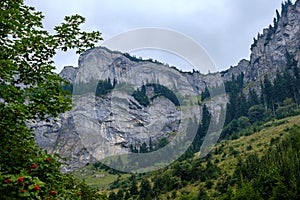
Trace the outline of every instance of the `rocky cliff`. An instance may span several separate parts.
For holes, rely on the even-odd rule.
[[[236,74],[244,73],[244,80],[247,82],[254,82],[258,90],[258,83],[263,76],[267,74],[271,77],[278,71],[282,70],[293,58],[298,61],[300,60],[300,1],[298,0],[293,4],[289,1],[282,5],[281,14],[276,9],[276,16],[273,20],[273,24],[263,30],[263,33],[254,38],[254,42],[251,46],[251,51],[250,60],[241,60],[238,65],[222,72],[225,80],[229,80],[232,74],[238,75]],[[300,63],[298,62],[298,68]]]
[[[256,90],[259,90],[259,82],[267,73],[271,76],[285,67],[291,59],[300,61],[300,1],[298,0],[294,5],[289,2],[283,4],[281,14],[277,10],[277,15],[272,26],[263,30],[263,33],[258,35],[251,47],[251,53],[250,60],[241,60],[238,65],[220,73],[222,78],[217,73],[204,75],[197,72],[185,73],[156,62],[141,60],[128,55],[101,47],[90,49],[80,56],[78,68],[65,67],[59,75],[73,84],[73,96],[74,108],[70,111],[60,115],[58,119],[47,122],[39,122],[33,125],[35,129],[37,143],[51,153],[57,153],[67,158],[65,170],[72,170],[104,157],[128,152],[133,145],[141,146],[143,142],[157,144],[163,138],[171,139],[178,133],[182,134],[186,131],[188,118],[196,118],[199,122],[201,114],[201,108],[198,103],[199,97],[206,87],[211,89],[221,87],[223,82],[231,79],[232,75],[238,75],[244,72],[244,80]],[[218,116],[226,103],[220,96],[211,100],[207,104],[216,121],[222,121]],[[99,86],[98,80],[102,80],[101,84],[110,82],[110,88],[99,95],[93,93]],[[177,105],[174,95],[182,107]],[[143,102],[147,99],[148,103]]]
[[[69,81],[73,86],[73,102],[74,106],[72,110],[60,115],[59,119],[34,124],[36,135],[36,142],[50,153],[57,153],[67,158],[65,170],[72,170],[91,162],[115,155],[127,153],[134,147],[140,148],[143,143],[147,144],[148,148],[156,148],[164,137],[171,140],[179,134],[184,138],[190,118],[199,122],[202,110],[199,104],[201,94],[205,89],[218,87],[222,89],[222,78],[214,74],[203,75],[197,72],[191,73],[185,73],[157,62],[146,60],[141,60],[119,52],[112,51],[102,46],[88,50],[79,57],[79,68],[74,68],[69,66],[64,68],[60,74],[61,77]],[[222,97],[211,98],[206,104],[215,118],[217,123],[222,121],[219,113],[227,104]]]

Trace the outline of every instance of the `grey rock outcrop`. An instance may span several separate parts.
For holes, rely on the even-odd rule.
[[[275,25],[274,25],[268,29],[264,29],[263,34],[258,38],[257,43],[252,49],[252,52],[250,58],[250,64],[246,71],[245,76],[246,81],[255,81],[255,79],[259,78],[267,74],[274,74],[278,71],[287,66],[288,59],[286,54],[289,54],[295,58],[299,58],[300,54],[300,1],[296,1],[295,5],[286,5],[286,12],[284,8],[281,14]]]
[[[88,86],[95,92],[98,80],[104,80],[117,81],[120,85],[107,94],[97,97],[87,91],[85,95],[73,95],[74,108],[70,111],[60,115],[58,119],[54,119],[49,122],[39,122],[32,125],[35,129],[37,143],[50,153],[57,153],[67,158],[65,171],[72,170],[110,155],[116,155],[128,152],[131,144],[140,144],[150,139],[156,142],[163,138],[172,138],[173,133],[184,132],[187,127],[185,122],[190,118],[201,116],[201,110],[195,101],[206,88],[222,88],[223,82],[231,79],[232,75],[236,76],[243,73],[245,83],[259,92],[259,84],[266,73],[271,77],[286,66],[288,61],[287,55],[295,59],[300,67],[300,1],[298,0],[294,5],[286,4],[279,18],[275,19],[277,23],[268,29],[264,29],[263,33],[259,35],[252,46],[250,60],[241,60],[238,65],[220,73],[203,75],[198,72],[186,73],[156,62],[140,60],[122,53],[100,47],[88,50],[80,56],[78,68],[70,67],[65,67],[59,75],[72,84],[76,94],[76,85],[94,83]],[[148,106],[144,106],[132,96],[132,92],[139,90],[148,83],[156,83],[167,87],[178,97],[183,99],[183,103],[188,105],[184,109],[180,109],[169,99],[162,95],[155,95],[153,87],[146,87],[146,93],[151,101]],[[217,117],[226,104],[225,97],[221,95],[207,103],[215,121],[222,121]]]
[[[293,4],[286,3],[282,5],[282,11],[280,15],[277,10],[277,16],[274,20],[274,24],[263,30],[263,33],[258,35],[251,47],[250,61],[244,59],[239,62],[237,66],[233,67],[221,73],[225,81],[231,79],[232,74],[236,76],[244,72],[244,81],[247,83],[252,83],[252,88],[259,92],[259,83],[266,74],[272,79],[277,71],[283,70],[287,65],[289,57],[298,61],[298,67],[300,67],[300,1],[298,0]]]
[[[222,79],[215,74],[203,75],[199,73],[184,73],[162,64],[143,60],[136,61],[133,57],[102,47],[98,47],[87,51],[79,57],[79,68],[65,67],[59,75],[73,84],[73,109],[63,114],[57,119],[46,122],[39,122],[33,125],[36,133],[36,142],[50,153],[57,153],[66,158],[64,171],[73,170],[84,165],[110,156],[128,153],[131,145],[139,146],[145,141],[148,145],[150,141],[155,145],[162,138],[172,139],[177,132],[185,135],[188,119],[200,120],[201,112],[198,102],[199,96],[206,86],[215,87],[222,85]],[[146,107],[133,97],[132,93],[148,83],[152,83],[163,86],[172,92],[186,106],[182,107],[175,105],[171,98],[155,92],[154,86],[146,85],[146,94],[151,102]],[[106,94],[97,96],[91,91],[95,91],[98,80],[107,80],[118,83],[113,90]],[[226,101],[218,100],[207,105],[217,116]],[[217,121],[221,119],[216,117]]]
[[[73,66],[65,66],[62,71],[61,71],[59,75],[60,75],[60,77],[71,83],[73,83],[76,77],[78,68],[74,68]]]

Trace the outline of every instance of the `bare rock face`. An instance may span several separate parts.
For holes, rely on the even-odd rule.
[[[73,85],[73,109],[63,114],[57,119],[47,122],[39,122],[32,125],[35,129],[37,143],[50,153],[57,153],[67,158],[65,171],[73,170],[92,162],[110,156],[128,153],[131,145],[140,145],[144,142],[149,143],[150,139],[154,144],[163,138],[173,139],[175,133],[185,134],[188,119],[195,118],[200,121],[201,112],[197,100],[206,87],[211,88],[222,88],[223,82],[231,80],[232,76],[237,76],[242,73],[244,74],[244,81],[254,89],[259,91],[259,83],[267,73],[271,79],[277,71],[283,70],[291,58],[296,59],[300,68],[300,1],[298,0],[294,5],[286,4],[280,16],[277,16],[276,23],[271,27],[258,36],[251,48],[252,49],[250,60],[241,60],[238,65],[220,73],[203,75],[198,72],[186,73],[156,62],[141,60],[119,52],[109,50],[103,47],[94,48],[87,51],[79,57],[79,68],[65,67],[59,75]],[[215,123],[222,120],[218,115],[226,106],[223,95],[218,95],[206,104],[213,116]],[[114,87],[100,95],[95,96],[95,90],[97,89],[99,80],[110,82]],[[145,86],[143,95],[149,99],[148,104],[144,104],[134,97],[133,93],[141,90]],[[155,85],[163,86],[169,95],[163,95],[155,90]],[[181,106],[175,105],[174,96],[179,100]]]
[[[295,59],[298,63],[298,67],[300,67],[300,1],[298,0],[294,5],[289,3],[283,4],[281,15],[277,11],[277,16],[274,20],[274,24],[263,30],[263,33],[258,35],[251,47],[251,51],[250,60],[241,60],[238,65],[223,72],[221,72],[225,81],[231,79],[232,75],[236,76],[244,72],[244,81],[248,83],[252,82],[253,88],[257,91],[259,91],[260,84],[259,83],[267,74],[271,80],[277,71],[283,70],[287,65],[290,59]]]
[[[256,46],[253,47],[250,59],[250,65],[247,69],[245,75],[246,80],[253,80],[261,77],[268,73],[269,74],[274,74],[278,71],[287,66],[288,59],[289,55],[295,58],[299,57],[300,37],[300,1],[297,1],[295,5],[286,5],[286,11],[283,11],[279,19],[277,19],[276,25],[274,25],[268,29],[265,29],[263,34],[258,38]]]
[[[73,119],[70,112],[65,113],[60,115],[59,119],[52,120],[49,122],[38,122],[32,125],[35,131],[36,142],[38,143],[41,148],[45,149],[48,153],[52,154],[53,153],[57,153],[61,156],[67,158],[67,161],[63,161],[66,165],[62,169],[63,172],[66,172],[85,165],[85,164],[96,161],[93,157],[87,150],[80,139],[77,132],[75,130],[74,120]]]
[[[73,66],[65,66],[62,71],[61,71],[59,75],[60,75],[60,77],[71,83],[73,83],[76,77],[78,68],[74,68]]]
[[[112,51],[103,47],[98,47],[87,51],[79,57],[79,68],[65,67],[59,75],[73,84],[73,102],[74,106],[72,110],[60,115],[58,119],[47,122],[39,122],[33,125],[36,133],[36,142],[50,153],[57,153],[66,158],[64,171],[73,170],[84,165],[110,156],[128,153],[132,145],[140,147],[144,142],[149,145],[151,139],[153,147],[163,138],[172,139],[176,133],[186,133],[188,119],[200,120],[201,112],[198,102],[199,96],[207,85],[214,87],[222,85],[222,80],[214,74],[208,75],[184,73],[162,64],[149,61],[139,60],[126,54]],[[115,87],[108,92],[95,96],[95,90],[97,89],[99,80],[108,82]],[[148,104],[144,104],[133,96],[134,92],[141,91],[144,86],[144,97],[148,97]],[[209,106],[212,110],[216,109],[217,114],[225,102],[217,101]]]

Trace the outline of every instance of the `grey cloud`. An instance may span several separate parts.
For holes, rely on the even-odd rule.
[[[41,1],[27,0],[26,3],[34,6],[45,14],[45,27],[49,29],[62,21],[63,16],[71,14],[78,13],[86,17],[87,21],[83,28],[90,31],[95,29],[102,32],[104,39],[108,39],[123,32],[138,28],[147,27],[157,27],[171,29],[182,33],[192,38],[205,48],[219,69],[225,69],[237,63],[240,59],[249,57],[249,49],[253,38],[273,21],[276,9],[280,10],[281,0],[216,0],[212,1],[200,0],[193,0],[189,1],[181,0],[167,0],[163,1],[159,0],[133,0],[121,1],[113,0],[109,1],[99,0],[63,0],[45,0]],[[65,65],[77,65],[77,56],[73,54],[62,54],[55,57],[56,65],[61,69]]]

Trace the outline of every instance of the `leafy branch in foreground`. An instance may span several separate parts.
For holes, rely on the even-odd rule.
[[[53,58],[59,50],[65,51],[75,48],[77,53],[82,53],[86,48],[90,48],[101,39],[101,33],[97,31],[88,33],[80,30],[79,26],[86,21],[82,16],[76,15],[65,17],[65,22],[54,28],[56,34],[51,34],[43,28],[42,21],[44,17],[41,12],[37,12],[34,8],[24,4],[23,0],[1,0],[0,5],[1,9],[0,14],[0,132],[0,196],[7,199],[49,199],[57,197],[65,199],[70,198],[92,199],[97,197],[96,192],[92,192],[76,180],[60,173],[59,169],[60,165],[53,156],[47,154],[39,149],[35,142],[33,132],[28,128],[27,124],[33,121],[47,119],[51,117],[56,117],[61,113],[71,108],[71,100],[62,89],[62,85],[67,83],[54,72],[55,68]],[[90,197],[83,198],[88,192]]]

